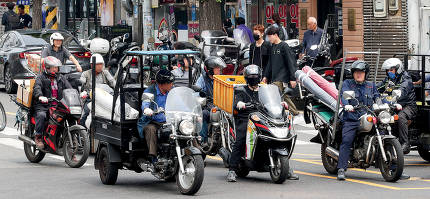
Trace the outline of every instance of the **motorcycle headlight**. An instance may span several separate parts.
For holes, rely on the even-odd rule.
[[[386,124],[388,124],[390,122],[391,118],[391,114],[385,111],[383,111],[379,113],[378,117],[381,122],[381,123]]]
[[[179,126],[179,130],[182,134],[186,135],[190,135],[194,132],[195,128],[195,126],[192,121],[188,120],[184,120],[180,122]]]
[[[81,115],[82,111],[83,110],[79,107],[69,107],[70,111],[71,114],[74,115]]]
[[[285,138],[287,137],[289,132],[288,128],[269,128],[270,132],[277,138]]]

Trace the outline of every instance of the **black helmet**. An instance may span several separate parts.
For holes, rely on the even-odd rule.
[[[173,83],[175,79],[173,75],[170,71],[165,69],[161,69],[156,75],[156,81],[158,84],[162,84]]]
[[[211,56],[207,58],[206,59],[204,63],[205,69],[205,70],[208,75],[214,75],[213,69],[216,68],[220,68],[222,72],[222,70],[227,67],[223,59],[219,57],[215,56]]]
[[[260,67],[256,65],[250,65],[246,67],[244,71],[244,76],[247,84],[251,86],[256,86],[261,82],[262,74]]]
[[[365,61],[361,60],[358,60],[354,62],[351,66],[351,74],[353,75],[355,71],[361,71],[365,72],[365,78],[366,80],[370,71],[370,67]]]

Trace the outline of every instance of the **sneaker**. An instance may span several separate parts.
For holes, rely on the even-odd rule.
[[[35,143],[37,148],[39,149],[43,149],[44,147],[44,145],[42,139],[42,135],[36,135],[35,138]]]
[[[402,174],[400,178],[400,180],[406,180],[410,179],[410,176],[406,174]]]
[[[237,180],[236,179],[237,175],[236,175],[235,171],[229,171],[227,177],[227,182],[236,182]]]
[[[410,152],[410,145],[408,143],[404,143],[403,145],[402,143],[402,149],[404,154],[409,154]]]
[[[294,173],[293,169],[290,168],[288,175],[288,180],[299,180],[299,176],[298,175]]]
[[[345,174],[345,170],[343,169],[339,169],[338,172],[337,180],[342,181],[344,181],[346,179]]]

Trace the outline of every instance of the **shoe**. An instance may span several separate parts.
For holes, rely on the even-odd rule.
[[[34,139],[37,148],[39,149],[43,149],[44,147],[44,145],[42,139],[42,135],[36,135],[35,137],[35,141]]]
[[[227,177],[227,182],[236,182],[237,180],[236,179],[237,175],[236,175],[235,171],[229,171]]]
[[[402,149],[404,154],[409,154],[410,152],[410,147],[409,143],[406,143],[402,144]]]
[[[344,181],[346,179],[345,174],[345,170],[343,169],[339,169],[338,172],[337,180],[342,181]]]
[[[400,180],[406,180],[410,179],[410,176],[406,174],[402,174],[400,178]]]
[[[299,180],[299,176],[298,175],[294,173],[293,169],[290,168],[288,175],[288,180]]]

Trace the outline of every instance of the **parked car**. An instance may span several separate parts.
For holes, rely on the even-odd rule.
[[[55,32],[60,32],[63,36],[65,38],[63,44],[75,57],[80,63],[83,70],[86,70],[90,68],[89,62],[91,54],[87,49],[80,45],[78,40],[73,35],[66,31],[56,30],[44,30],[40,31],[36,30],[18,30],[14,31],[10,31],[3,34],[0,38],[0,83],[5,84],[5,89],[7,93],[12,93],[16,92],[17,86],[12,80],[15,74],[32,72],[36,74],[40,73],[41,69],[36,69],[29,67],[27,55],[32,54],[40,55],[42,50],[49,44],[50,35]],[[72,62],[69,59],[64,66],[60,67],[60,73],[68,75],[68,79],[72,81],[80,76],[80,73],[76,72],[76,68]]]

